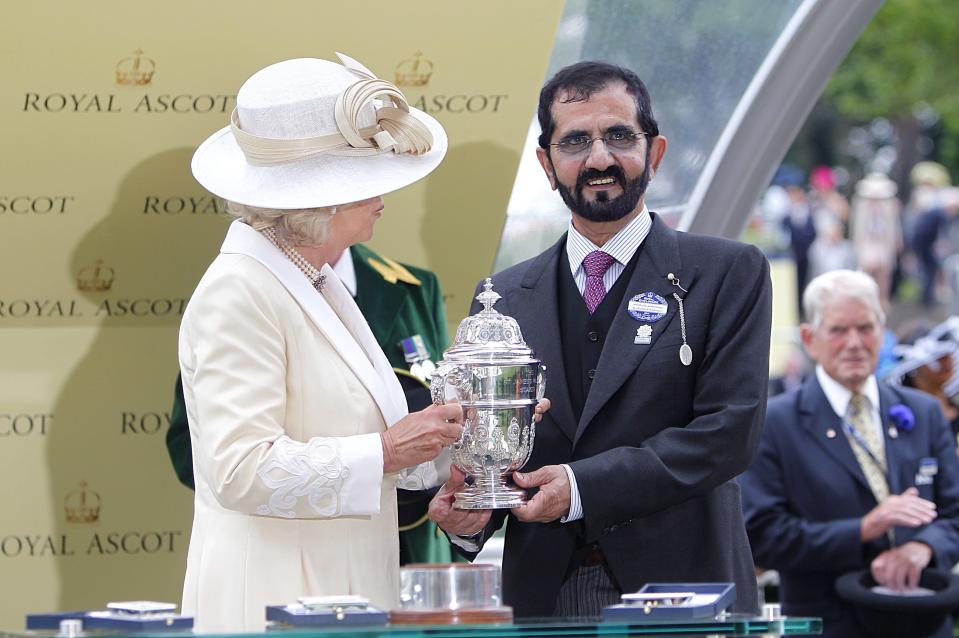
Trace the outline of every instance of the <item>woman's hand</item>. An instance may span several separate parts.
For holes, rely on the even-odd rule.
[[[445,448],[460,439],[463,429],[463,410],[459,404],[452,403],[445,405],[432,405],[421,411],[409,414],[381,435],[384,463],[384,473],[391,473],[435,459]]]

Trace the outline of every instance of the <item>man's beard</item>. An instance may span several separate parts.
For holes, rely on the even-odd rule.
[[[646,190],[649,182],[649,154],[647,149],[646,162],[642,174],[636,178],[628,181],[621,167],[614,164],[602,171],[591,169],[584,170],[578,177],[574,192],[567,187],[554,177],[559,192],[564,202],[571,211],[588,220],[596,222],[609,222],[621,219],[633,211]],[[584,198],[583,189],[589,180],[606,177],[613,177],[624,191],[617,197],[610,199],[605,191],[596,192],[595,200],[591,201]]]

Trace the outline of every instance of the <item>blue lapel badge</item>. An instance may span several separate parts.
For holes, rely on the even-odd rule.
[[[633,296],[628,303],[627,310],[632,317],[639,321],[651,323],[658,321],[665,316],[668,308],[666,301],[663,297],[651,292],[646,292]]]

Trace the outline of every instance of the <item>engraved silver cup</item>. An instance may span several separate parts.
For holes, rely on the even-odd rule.
[[[478,314],[466,318],[460,323],[454,343],[444,354],[431,379],[431,392],[434,403],[458,402],[464,407],[465,416],[463,436],[452,446],[451,455],[454,464],[473,479],[473,484],[455,495],[454,506],[460,509],[496,509],[517,507],[525,502],[525,491],[506,484],[506,478],[514,471],[523,467],[531,455],[535,435],[534,408],[545,392],[545,367],[524,342],[518,324],[513,318],[501,314],[492,307],[501,296],[492,291],[492,279],[487,279],[483,291],[475,298],[485,306]]]

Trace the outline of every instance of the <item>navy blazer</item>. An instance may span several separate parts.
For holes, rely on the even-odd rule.
[[[834,580],[843,573],[868,567],[877,555],[891,546],[886,535],[868,544],[860,540],[860,519],[877,504],[843,430],[841,418],[833,411],[815,375],[811,375],[801,387],[770,400],[760,445],[751,468],[740,478],[747,529],[757,565],[780,571],[780,598],[786,614],[824,617],[826,635],[858,636],[850,610],[843,605],[834,591]],[[936,400],[917,391],[879,383],[879,388],[890,492],[897,494],[914,485],[922,497],[937,504],[938,517],[933,523],[917,528],[895,528],[897,545],[913,540],[926,543],[934,550],[933,564],[948,571],[959,559],[959,460],[951,431]],[[915,427],[910,431],[895,427],[889,415],[892,405],[907,405],[915,415]],[[920,463],[925,459],[926,473],[920,473]],[[934,462],[937,473],[929,475]]]
[[[565,236],[542,254],[493,276],[494,290],[503,296],[496,309],[517,319],[524,338],[547,367],[546,394],[553,406],[537,426],[532,456],[524,472],[552,464],[569,463],[577,479],[584,515],[582,522],[530,524],[511,519],[507,526],[503,565],[503,597],[519,616],[549,616],[575,550],[585,544],[599,543],[617,583],[628,593],[648,582],[728,581],[737,583],[737,610],[757,611],[754,570],[742,519],[739,489],[733,478],[747,468],[758,441],[766,400],[771,309],[771,287],[767,261],[755,247],[727,240],[673,231],[656,215],[606,339],[581,417],[577,422],[570,402],[560,335],[558,285],[560,256],[565,247]],[[652,343],[645,345],[633,343],[640,323],[625,310],[630,298],[651,291],[666,299],[668,312],[652,324]],[[692,365],[683,366],[678,355],[683,339],[675,292],[684,298],[686,337],[693,353]],[[495,511],[487,534],[502,524],[508,510]],[[668,281],[671,272],[688,293]]]

